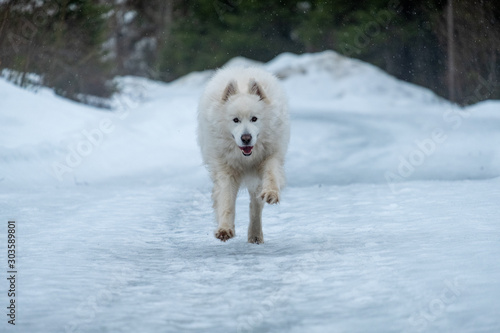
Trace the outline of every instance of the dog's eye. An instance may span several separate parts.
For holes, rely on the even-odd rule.
[[[238,123],[239,121],[239,119],[238,118],[234,118],[233,121],[234,123]]]
[[[255,122],[259,119],[258,118],[254,116],[254,117],[251,118],[252,123],[253,122]]]

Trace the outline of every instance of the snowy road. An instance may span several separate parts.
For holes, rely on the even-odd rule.
[[[75,105],[45,92],[32,94],[0,80],[0,188],[0,249],[6,249],[7,220],[16,220],[18,266],[16,327],[7,324],[8,282],[0,283],[1,332],[453,332],[500,332],[500,223],[500,102],[486,102],[459,112],[423,89],[406,85],[365,64],[323,53],[294,58],[286,54],[266,68],[289,73],[284,83],[291,100],[292,138],[286,166],[289,186],[284,191],[281,205],[264,207],[265,245],[246,244],[249,195],[242,191],[237,201],[236,237],[224,244],[215,239],[209,180],[196,147],[194,134],[196,101],[207,74],[196,74],[169,86],[128,78],[145,86],[147,94],[125,115]],[[58,179],[53,165],[66,165],[68,155],[94,140],[93,149]],[[103,138],[84,135],[102,130]],[[0,250],[0,256],[6,264],[6,250]],[[2,264],[2,276],[6,275],[6,265]]]
[[[1,210],[18,218],[20,274],[19,325],[16,329],[25,332],[140,332],[290,331],[295,332],[415,332],[424,331],[495,332],[499,326],[497,302],[499,296],[500,256],[498,217],[499,180],[494,181],[424,182],[412,183],[398,195],[393,195],[386,185],[363,185],[290,188],[285,192],[282,205],[264,210],[266,242],[262,247],[246,243],[247,198],[244,194],[237,200],[237,238],[227,243],[219,243],[212,237],[213,227],[209,191],[175,188],[167,185],[139,187],[82,186],[75,189],[50,190],[42,193],[22,192],[1,196]]]

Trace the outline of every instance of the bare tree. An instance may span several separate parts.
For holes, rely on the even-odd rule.
[[[455,52],[454,29],[453,1],[454,0],[448,0],[446,12],[447,28],[447,71],[448,93],[448,97],[452,102],[456,102],[455,76],[456,67],[455,62]]]
[[[446,52],[446,68],[444,81],[446,85],[447,97],[452,101],[464,105],[472,104],[485,99],[500,98],[500,89],[497,80],[500,70],[500,64],[498,60],[500,53],[500,28],[499,21],[500,5],[496,2],[480,0],[472,2],[465,0],[448,0],[444,12],[436,26],[436,34],[443,48]]]

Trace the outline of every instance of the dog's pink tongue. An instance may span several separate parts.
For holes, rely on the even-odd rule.
[[[246,154],[250,154],[252,151],[253,147],[251,146],[248,146],[244,147],[240,147],[241,150]]]

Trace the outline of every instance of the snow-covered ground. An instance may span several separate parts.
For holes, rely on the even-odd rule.
[[[292,136],[286,167],[288,182],[280,205],[264,207],[265,245],[247,244],[248,195],[242,191],[237,202],[236,238],[223,244],[212,236],[215,227],[210,198],[211,185],[195,143],[196,107],[199,95],[211,72],[193,73],[170,84],[129,77],[117,79],[124,92],[114,98],[115,111],[105,111],[63,100],[49,90],[25,91],[0,78],[0,250],[2,278],[0,285],[1,331],[36,332],[473,332],[500,332],[500,147],[500,101],[487,101],[460,110],[427,90],[397,80],[370,65],[329,52],[296,56],[287,53],[262,66],[282,77],[291,104]],[[7,323],[7,220],[16,220],[18,266],[16,328]],[[478,85],[477,94],[487,94],[487,87]],[[247,59],[233,59],[232,64],[246,64]]]

